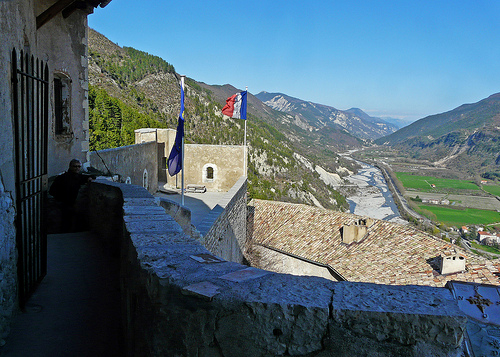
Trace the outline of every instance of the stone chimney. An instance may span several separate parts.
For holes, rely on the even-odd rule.
[[[447,274],[459,273],[460,272],[465,271],[465,265],[466,261],[465,257],[461,255],[455,250],[454,252],[445,252],[441,254],[439,258],[440,260],[440,272],[442,275]]]
[[[368,229],[373,223],[373,219],[367,217],[365,218],[359,219],[354,222],[354,224],[347,224],[342,226],[341,233],[342,243],[349,244],[355,242],[357,243],[361,241],[366,237]]]

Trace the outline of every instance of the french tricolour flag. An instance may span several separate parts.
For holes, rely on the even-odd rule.
[[[223,114],[233,118],[244,119],[246,120],[247,104],[247,91],[244,91],[237,93],[230,97],[226,100],[226,104],[222,110]]]

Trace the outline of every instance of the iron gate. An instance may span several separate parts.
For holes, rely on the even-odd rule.
[[[47,238],[45,224],[44,206],[46,198],[47,161],[48,115],[49,77],[47,64],[31,55],[22,51],[17,55],[15,48],[12,53],[12,73],[15,152],[16,188],[16,223],[17,235],[19,299],[20,305],[24,306],[26,301],[46,274],[47,266]]]

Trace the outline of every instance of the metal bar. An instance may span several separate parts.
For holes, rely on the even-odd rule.
[[[29,80],[29,99],[28,108],[29,112],[27,120],[27,154],[26,158],[27,162],[27,177],[30,178],[33,176],[34,156],[34,122],[36,114],[35,113],[35,82],[32,77]],[[34,62],[34,56],[31,54],[29,63],[30,67],[30,71],[33,75],[35,73]],[[33,187],[33,182],[28,183],[28,194],[31,194]]]
[[[19,85],[18,70],[18,58],[16,50],[13,48],[12,55],[12,73],[13,95],[13,108],[14,120],[15,142],[15,147],[16,161],[17,161],[21,154],[20,152],[19,141],[20,136],[19,129],[20,104],[19,102],[21,89]],[[16,230],[17,228],[16,243],[19,251],[18,258],[18,281],[19,291],[18,291],[20,302],[24,301],[24,271],[23,269],[25,260],[21,250],[23,245],[22,236],[21,212],[18,212],[16,219]],[[16,195],[17,209],[19,210],[19,204],[21,196],[20,188],[16,184]],[[19,163],[16,162],[15,173],[16,175],[16,182],[20,182],[20,172]],[[21,53],[21,63],[22,61],[22,51]]]
[[[42,155],[41,159],[42,173],[45,177],[42,180],[42,189],[44,188],[44,184],[43,180],[45,180],[48,172],[48,117],[49,81],[49,72],[48,65],[45,63],[45,69],[43,97],[43,114],[42,123],[43,127],[41,132],[43,132],[42,143]],[[42,276],[45,276],[47,272],[47,242],[46,211],[42,210],[42,215],[41,233],[43,238],[42,241]],[[45,191],[42,195],[41,207],[44,207],[47,197]]]
[[[39,191],[32,193],[22,198],[21,197],[21,202],[27,201],[27,200],[31,199],[31,198],[41,194],[42,192],[43,191]]]
[[[40,82],[48,84],[48,80],[42,79],[25,72],[21,71],[22,70],[17,70],[17,73],[22,75],[26,77],[28,77]]]
[[[43,177],[43,174],[40,174],[40,175],[32,177],[26,180],[19,182],[22,184],[27,183],[31,181],[33,181],[39,179]]]

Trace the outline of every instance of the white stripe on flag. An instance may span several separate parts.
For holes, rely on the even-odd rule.
[[[238,93],[235,99],[233,114],[232,118],[241,118],[241,110],[242,98],[241,93]]]

